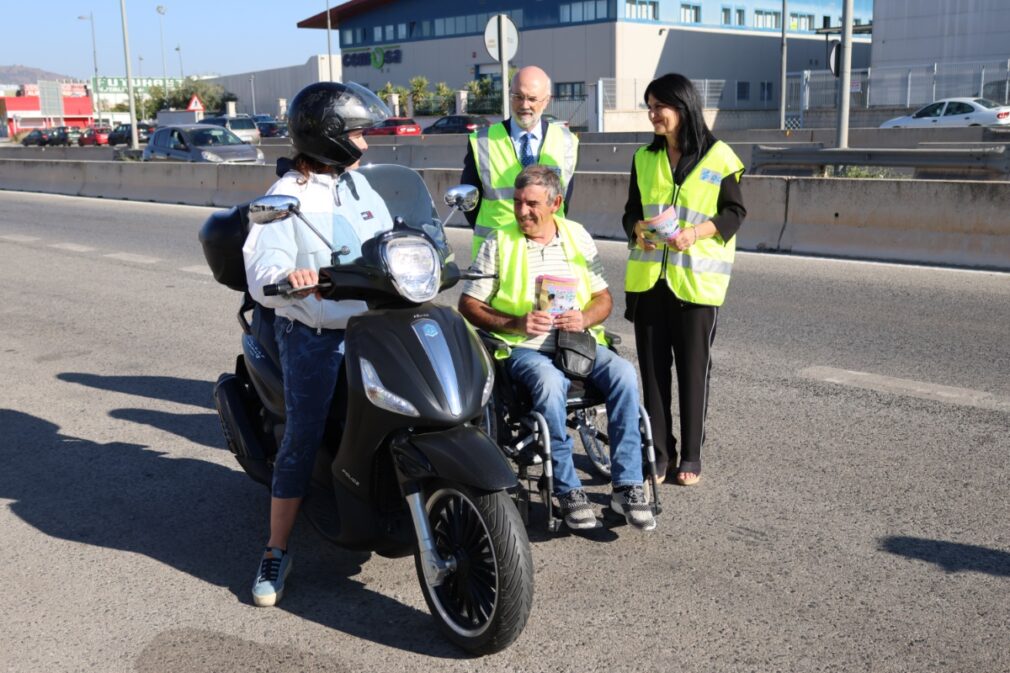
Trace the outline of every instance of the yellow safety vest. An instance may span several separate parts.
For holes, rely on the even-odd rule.
[[[527,253],[527,240],[516,222],[497,230],[499,287],[489,303],[491,307],[507,315],[522,316],[533,310],[535,303],[535,279],[530,276]],[[582,229],[582,225],[555,215],[562,246],[571,269],[580,281],[576,293],[576,299],[581,311],[591,300],[591,278],[587,263],[574,238],[574,232]],[[511,345],[522,343],[531,337],[519,334],[492,332],[495,336]],[[602,325],[589,328],[599,345],[607,345]],[[501,359],[508,356],[508,350],[495,352],[495,357]]]
[[[651,152],[645,147],[639,148],[633,157],[645,220],[658,215],[676,202],[678,220],[680,228],[689,228],[704,223],[716,215],[721,181],[725,179],[738,179],[744,166],[729,146],[718,140],[691,171],[680,187],[675,186],[667,153],[663,150]],[[669,288],[682,301],[719,307],[724,301],[732,270],[735,250],[735,236],[726,242],[717,234],[712,237],[699,240],[683,253],[664,245],[647,252],[636,246],[631,250],[626,270],[625,291],[643,292],[652,288],[663,274],[663,260],[666,260],[665,276]]]
[[[470,147],[482,185],[482,199],[475,225],[471,257],[475,258],[483,241],[491,232],[515,222],[513,200],[515,180],[522,168],[513,143],[503,122],[478,130],[469,136]],[[559,172],[562,195],[566,192],[575,170],[577,155],[578,140],[566,127],[549,123],[540,147],[538,164],[555,167]],[[564,216],[564,203],[558,214]]]

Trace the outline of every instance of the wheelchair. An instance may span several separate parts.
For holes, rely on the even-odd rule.
[[[510,378],[503,360],[494,359],[494,352],[508,345],[490,333],[478,329],[482,342],[495,364],[495,382],[491,397],[479,420],[480,426],[498,445],[502,452],[516,467],[519,487],[513,499],[525,524],[529,525],[532,504],[530,498],[531,486],[536,480],[536,490],[546,509],[547,531],[557,533],[564,522],[555,513],[550,438],[545,418],[533,408],[528,390]],[[571,379],[566,406],[567,413],[566,424],[576,435],[595,472],[609,482],[611,475],[611,463],[604,394],[587,381]],[[643,466],[647,468],[646,491],[654,516],[663,511],[659,499],[654,446],[648,414],[640,403],[639,423],[642,439]],[[621,340],[618,335],[606,332],[609,349],[615,352]]]

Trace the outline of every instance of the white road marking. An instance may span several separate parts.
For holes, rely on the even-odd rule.
[[[58,243],[56,244],[52,244],[48,247],[74,252],[90,252],[95,250],[96,248],[72,243]]]
[[[136,263],[147,264],[152,264],[161,261],[157,258],[149,257],[128,253],[110,253],[103,256],[107,258]]]
[[[23,243],[28,243],[33,242],[41,240],[37,237],[23,235],[11,234],[0,236],[0,240],[1,239],[14,242]]]
[[[1010,401],[987,392],[886,376],[863,372],[816,366],[801,370],[799,374],[803,377],[835,384],[959,405],[1005,412],[1010,412]]]
[[[208,266],[204,265],[205,266],[192,266],[180,268],[181,271],[203,275],[212,276],[213,274],[211,270]]]

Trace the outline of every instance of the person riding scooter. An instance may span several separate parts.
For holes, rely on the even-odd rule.
[[[309,482],[317,450],[323,438],[326,422],[343,357],[344,332],[349,318],[368,309],[363,301],[324,301],[318,290],[309,289],[291,296],[264,296],[264,286],[286,281],[296,288],[313,288],[319,282],[318,269],[333,264],[330,247],[296,217],[265,227],[253,227],[243,248],[249,292],[255,301],[275,311],[274,330],[281,361],[287,422],[274,465],[272,480],[269,535],[251,592],[256,606],[274,606],[282,597],[285,581],[292,568],[289,538]],[[327,240],[347,246],[341,252],[354,259],[360,256],[361,244],[394,226],[385,204],[364,176],[348,168],[358,162],[367,146],[361,132],[388,118],[389,110],[372,92],[354,83],[320,82],[305,87],[293,99],[288,112],[291,142],[297,152],[290,169],[268,190],[267,195],[292,195],[300,201],[302,213]]]

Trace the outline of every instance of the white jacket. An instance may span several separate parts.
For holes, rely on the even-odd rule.
[[[365,302],[353,300],[338,301],[318,300],[313,296],[297,299],[280,296],[266,297],[263,293],[263,286],[284,281],[291,272],[298,268],[318,269],[331,264],[331,249],[295,216],[267,225],[253,225],[243,247],[246,272],[250,293],[254,300],[266,307],[274,308],[277,314],[314,328],[345,329],[349,317],[367,310]],[[297,184],[303,176],[295,171],[289,171],[268,190],[267,195],[290,195],[299,199],[301,213],[338,249],[345,244],[351,252],[340,259],[345,262],[359,257],[362,243],[394,226],[386,204],[360,173],[348,171],[342,176],[311,174],[306,184]],[[353,190],[347,182],[353,180]]]

